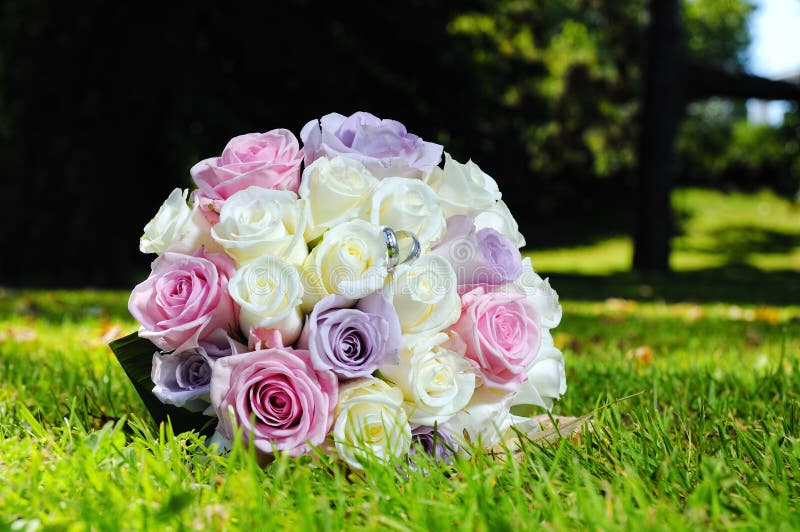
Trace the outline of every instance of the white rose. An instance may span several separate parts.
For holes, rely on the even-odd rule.
[[[353,220],[336,226],[324,233],[322,240],[306,258],[302,266],[302,280],[305,290],[303,298],[303,308],[308,313],[319,300],[331,294],[337,294],[352,300],[359,299],[382,288],[388,274],[388,256],[385,242],[380,228],[363,220]]]
[[[300,334],[303,323],[303,317],[299,307],[302,300],[303,288],[297,268],[278,257],[273,255],[265,255],[240,267],[229,281],[228,290],[232,298],[240,307],[240,327],[245,334],[249,335],[256,329],[272,330],[280,332],[283,345],[290,345],[296,341]]]
[[[265,189],[265,188],[253,186],[235,193],[226,200],[220,211],[220,220],[211,230],[212,236],[239,265],[267,254],[276,255],[293,264],[300,264],[309,252],[303,236],[305,228],[305,202],[290,191]]]
[[[559,302],[559,297],[555,290],[551,287],[547,278],[543,280],[539,275],[534,272],[530,258],[527,257],[522,260],[522,272],[518,279],[515,281],[515,285],[523,291],[536,310],[541,320],[542,327],[546,329],[554,328],[559,324],[562,317],[562,308]]]
[[[187,204],[188,191],[175,188],[155,215],[144,228],[144,233],[140,239],[140,250],[144,253],[162,253],[167,250],[186,254],[193,254],[203,245],[209,252],[222,252],[222,248],[210,237],[210,225],[197,207],[191,209]]]
[[[565,393],[567,388],[566,381],[565,365],[563,355],[554,345],[552,337],[548,331],[543,330],[539,353],[527,370],[528,379],[520,385],[511,405],[536,405],[551,410],[555,400]]]
[[[457,215],[472,215],[476,211],[489,209],[501,196],[498,186],[494,179],[484,172],[471,160],[464,164],[459,163],[451,158],[446,152],[444,170],[436,166],[426,180],[441,200],[445,217]]]
[[[339,396],[335,411],[335,418],[332,431],[335,446],[341,458],[353,468],[362,469],[361,461],[373,457],[383,461],[404,456],[409,450],[411,442],[411,431],[406,414],[402,407],[403,395],[399,389],[373,377],[368,377],[341,384],[339,388]]]
[[[413,334],[442,331],[459,319],[461,311],[461,301],[457,291],[457,276],[450,263],[439,255],[425,254],[412,263],[399,265],[393,274],[392,291],[393,303],[400,319],[402,333]]]
[[[377,225],[390,227],[396,231],[405,230],[415,234],[424,250],[441,237],[445,229],[445,218],[439,199],[434,191],[426,184],[420,180],[398,177],[392,177],[381,180],[372,197],[370,215],[370,220]]]
[[[518,225],[504,201],[500,200],[489,208],[480,212],[475,215],[475,225],[478,230],[488,227],[496,230],[507,237],[514,244],[519,248],[524,247],[526,243],[524,237],[519,231]]]
[[[320,157],[303,171],[302,179],[298,192],[301,198],[307,199],[308,211],[308,221],[305,234],[306,241],[310,241],[318,237],[326,230],[345,221],[364,216],[370,205],[369,200],[379,181],[358,161],[338,156],[331,159]]]
[[[450,339],[446,333],[438,333],[429,336],[405,335],[400,349],[400,365],[386,365],[379,368],[381,375],[396,384],[402,391],[406,401],[404,405],[411,424],[431,426],[445,422],[468,404],[475,390],[476,376],[472,366],[468,360],[458,353],[450,350],[442,345]]]
[[[456,438],[461,448],[466,452],[472,445],[479,445],[483,448],[491,447],[501,442],[512,423],[510,411],[512,395],[482,386],[476,389],[470,402],[465,408],[441,425],[442,429]]]
[[[519,436],[522,435],[530,437],[535,435],[542,430],[541,425],[537,419],[533,417],[519,416],[512,414],[511,413],[510,418],[511,423],[509,428],[504,436],[504,439],[507,444],[512,444],[515,440],[519,441]]]

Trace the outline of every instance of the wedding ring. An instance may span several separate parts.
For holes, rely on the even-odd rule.
[[[410,262],[416,259],[420,256],[421,248],[419,241],[414,233],[405,230],[396,231],[396,238],[410,238],[412,241],[412,246],[410,251],[407,257],[399,264]]]
[[[397,266],[414,260],[418,258],[421,252],[421,246],[418,239],[414,233],[405,230],[395,231],[390,227],[385,226],[381,228],[387,249],[388,263],[389,272],[394,270]],[[411,239],[411,248],[408,255],[401,261],[400,258],[399,238],[406,238]]]
[[[396,233],[391,227],[383,227],[382,231],[387,249],[388,259],[388,266],[390,271],[394,269],[399,263],[399,250]]]

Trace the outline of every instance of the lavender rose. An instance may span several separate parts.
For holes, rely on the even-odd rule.
[[[412,445],[408,455],[409,465],[415,469],[414,458],[420,451],[430,456],[436,461],[451,464],[459,449],[458,445],[454,438],[446,431],[438,427],[424,426],[420,426],[412,430]]]
[[[176,354],[154,354],[151,376],[154,383],[153,394],[163,403],[185,408],[193,412],[200,412],[206,410],[210,403],[207,399],[209,392],[213,361],[201,347]]]
[[[300,136],[304,144],[306,167],[322,156],[330,158],[341,156],[360,161],[376,177],[381,178],[391,176],[400,177],[423,178],[440,162],[444,146],[424,141],[419,137],[408,132],[402,123],[387,119],[382,120],[368,112],[357,112],[348,117],[335,113],[327,114],[320,120],[313,119],[303,127]]]
[[[223,329],[217,329],[207,340],[199,342],[198,347],[175,354],[154,353],[151,376],[154,385],[153,393],[161,402],[185,408],[194,412],[206,411],[210,404],[209,392],[212,371],[215,359],[247,351],[246,346],[231,338]]]
[[[246,352],[247,348],[244,344],[234,339],[223,329],[217,329],[199,343],[200,347],[204,349],[207,355],[213,359],[229,356]]]
[[[452,265],[456,273],[459,287],[464,291],[472,286],[481,285],[496,286],[515,281],[522,272],[522,259],[519,250],[507,237],[494,229],[487,227],[477,231],[473,219],[467,216],[457,215],[448,218],[445,236],[432,248],[432,252],[448,260]]]
[[[311,451],[309,445],[321,445],[331,427],[338,394],[337,377],[331,371],[315,371],[310,363],[308,352],[284,348],[276,348],[235,355],[218,359],[213,369],[210,393],[212,404],[220,420],[217,430],[226,438],[233,439],[234,425],[240,427],[245,441],[251,441],[260,453],[267,454],[283,450],[295,457]]]
[[[129,311],[140,324],[139,336],[150,340],[162,350],[180,352],[198,347],[199,343],[220,328],[231,332],[238,327],[237,309],[228,292],[228,282],[234,271],[234,262],[226,255],[207,253],[202,248],[194,257],[166,251],[152,263],[150,276],[132,290],[128,305]]]
[[[398,316],[393,306],[378,291],[356,302],[355,308],[348,308],[348,299],[338,295],[331,295],[324,298],[315,305],[307,320],[298,342],[298,347],[309,350],[312,363],[316,370],[330,370],[343,378],[352,378],[369,376],[381,365],[399,364],[398,350],[401,342],[401,331]]]

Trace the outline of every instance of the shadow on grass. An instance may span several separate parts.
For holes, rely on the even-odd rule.
[[[711,243],[707,245],[677,245],[676,249],[712,253],[724,256],[727,263],[740,264],[745,262],[749,255],[757,253],[766,253],[770,254],[791,253],[795,248],[800,247],[800,234],[785,232],[746,225],[736,225],[718,229],[710,233]]]
[[[528,247],[539,250],[589,246],[608,239],[631,234],[635,219],[634,202],[631,188],[622,186],[613,186],[601,181],[593,180],[584,185],[579,196],[569,200],[556,202],[547,196],[534,198],[505,198],[520,225],[520,230],[526,237]],[[561,191],[562,196],[571,192]],[[573,184],[566,188],[573,189]]]
[[[553,286],[563,299],[586,300],[603,300],[614,297],[638,300],[663,300],[669,302],[715,302],[766,305],[800,305],[800,271],[764,271],[744,265],[728,265],[723,267],[693,271],[675,272],[668,274],[640,274],[629,272],[607,275],[547,274]]]

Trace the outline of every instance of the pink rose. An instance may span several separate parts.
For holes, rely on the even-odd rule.
[[[478,364],[484,379],[484,385],[493,388],[510,391],[527,379],[526,369],[538,354],[541,338],[540,321],[533,306],[526,298],[524,294],[513,291],[488,292],[485,287],[478,287],[462,295],[462,313],[459,321],[451,328],[464,343],[465,356]]]
[[[242,429],[244,441],[252,441],[257,450],[265,454],[284,450],[294,457],[310,451],[310,445],[321,445],[331,427],[338,394],[337,378],[331,370],[315,371],[311,364],[308,351],[295,350],[287,348],[276,348],[251,352],[218,359],[213,368],[210,392],[211,400],[219,418],[218,431],[230,440],[234,435],[234,424]]]
[[[194,165],[190,172],[199,189],[193,194],[193,199],[197,202],[211,223],[217,223],[222,203],[236,192],[254,186],[270,189],[297,191],[300,183],[300,169],[303,153],[295,136],[287,129],[277,129],[264,133],[253,133],[237,136],[229,141],[220,157],[206,159]]]
[[[199,342],[221,328],[229,332],[237,330],[237,310],[227,290],[228,281],[234,272],[234,261],[225,255],[208,253],[203,248],[192,256],[166,251],[152,263],[150,277],[135,287],[130,296],[128,307],[131,314],[140,324],[139,336],[150,340],[162,350],[178,352],[198,348]]]

